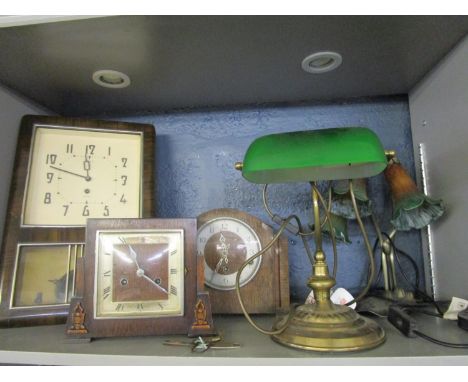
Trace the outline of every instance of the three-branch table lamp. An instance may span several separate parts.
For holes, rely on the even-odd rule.
[[[321,224],[319,202],[323,205],[329,221],[329,211],[316,185],[316,181],[345,179],[350,181],[351,194],[353,189],[352,179],[365,178],[377,175],[387,167],[387,161],[383,147],[376,134],[367,128],[352,127],[274,134],[261,137],[252,142],[245,155],[243,162],[236,164],[236,168],[242,171],[242,176],[250,182],[262,184],[298,182],[310,182],[312,189],[312,200],[315,224],[314,225],[315,250],[312,275],[308,281],[308,285],[314,292],[316,303],[301,305],[292,309],[289,315],[278,320],[271,331],[261,330],[252,321],[244,308],[244,314],[252,325],[281,344],[295,348],[320,351],[347,351],[367,349],[377,346],[385,341],[385,332],[374,321],[361,316],[348,306],[333,304],[330,299],[330,291],[336,282],[329,272],[322,244]],[[290,218],[283,220],[282,229],[289,224]],[[355,199],[352,193],[356,214],[359,218]],[[243,307],[241,295],[237,288],[240,303]],[[368,244],[364,229],[363,233]]]
[[[390,189],[393,203],[393,215],[391,221],[393,228],[383,241],[382,250],[382,268],[384,276],[385,298],[392,300],[406,300],[409,302],[414,302],[414,297],[412,293],[398,287],[397,282],[395,265],[394,261],[395,257],[393,241],[398,231],[408,231],[412,229],[420,229],[424,228],[441,217],[445,213],[445,208],[442,200],[432,198],[419,191],[414,181],[405,169],[400,163],[395,152],[389,152],[388,156],[389,162],[384,174]],[[419,286],[415,285],[416,292]]]

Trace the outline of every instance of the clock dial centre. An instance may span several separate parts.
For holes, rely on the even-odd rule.
[[[231,290],[235,288],[235,282],[238,271],[240,267],[246,260],[254,255],[261,250],[261,245],[257,235],[254,230],[242,221],[232,218],[227,217],[214,219],[206,223],[199,229],[198,236],[198,251],[204,254],[205,260],[205,283],[212,288],[220,290]],[[241,279],[241,286],[249,283],[255,276],[259,269],[261,263],[261,259],[257,258],[242,272]]]
[[[221,274],[235,274],[239,268],[246,259],[247,257],[247,247],[243,239],[235,233],[228,231],[222,231],[215,234],[209,238],[205,247],[206,255],[205,260],[208,266],[213,270]]]

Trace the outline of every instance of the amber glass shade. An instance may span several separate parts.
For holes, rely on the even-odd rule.
[[[445,210],[442,200],[436,200],[429,197],[419,191],[415,183],[404,168],[398,162],[390,163],[385,172],[385,177],[390,187],[393,203],[393,214],[391,222],[395,229],[403,231],[407,231],[411,229],[420,229],[430,224],[442,216]]]

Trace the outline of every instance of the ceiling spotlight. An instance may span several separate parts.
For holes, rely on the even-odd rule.
[[[92,76],[93,81],[97,84],[103,87],[112,88],[124,88],[130,85],[130,80],[129,76],[121,72],[112,70],[99,70],[94,72]]]
[[[341,65],[342,61],[342,57],[339,53],[328,51],[322,52],[317,52],[308,56],[304,58],[301,65],[303,70],[309,73],[319,74],[331,71],[335,69]]]

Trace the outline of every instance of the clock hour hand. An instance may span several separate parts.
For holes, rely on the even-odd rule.
[[[62,168],[51,165],[50,164],[50,168],[63,172],[69,174],[83,178],[87,181],[89,181],[91,180],[91,176],[90,178],[89,175],[84,175],[80,174],[67,170],[66,170]]]
[[[214,277],[219,271],[219,270],[225,261],[225,258],[223,257],[221,257],[217,264],[213,273],[212,273],[210,281],[212,281]]]
[[[129,250],[130,252],[130,256],[133,261],[139,270],[141,269],[138,263],[137,259],[137,255],[135,251],[131,245],[128,245]]]
[[[86,155],[85,154],[85,159],[83,163],[84,169],[86,172],[86,177],[90,179],[92,178],[89,176],[89,172],[91,168],[91,163]]]

